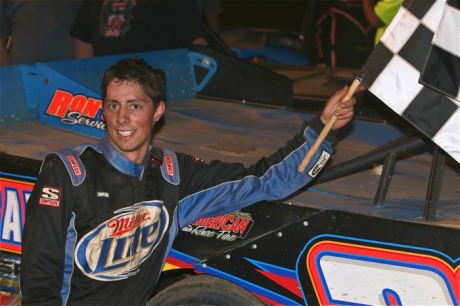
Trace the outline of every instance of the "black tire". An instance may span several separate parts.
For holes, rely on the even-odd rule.
[[[199,275],[188,277],[171,285],[159,293],[150,300],[148,304],[150,306],[162,305],[189,306],[216,305],[248,305],[267,306],[261,300],[245,289],[229,281],[208,275]]]

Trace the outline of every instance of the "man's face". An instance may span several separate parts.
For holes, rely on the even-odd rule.
[[[163,100],[155,110],[151,99],[147,96],[138,83],[126,81],[120,82],[116,79],[109,83],[104,103],[103,111],[107,126],[107,132],[110,140],[127,158],[136,163],[141,163],[144,159],[149,147],[154,125],[161,117],[165,110],[165,106]]]

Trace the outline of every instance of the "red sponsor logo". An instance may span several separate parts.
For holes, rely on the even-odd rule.
[[[58,187],[44,186],[43,186],[41,191],[41,195],[39,199],[39,204],[48,206],[59,207],[61,198],[62,189]]]
[[[151,219],[150,217],[150,213],[146,212],[148,213],[142,213],[134,215],[130,217],[124,218],[118,218],[120,219],[115,218],[107,222],[107,226],[108,228],[112,228],[114,229],[111,235],[110,236],[112,237],[117,236],[121,236],[126,233],[133,230],[137,227],[143,222]]]
[[[59,118],[61,123],[66,125],[77,126],[82,125],[91,128],[102,130],[106,130],[106,126],[102,114],[99,119],[97,117],[102,108],[102,100],[96,99],[91,97],[87,97],[83,95],[74,95],[69,92],[57,89],[47,108],[46,113],[48,115]]]
[[[237,239],[245,239],[254,222],[250,214],[236,211],[229,214],[221,215],[216,217],[202,218],[190,225],[182,229],[182,231],[188,232],[193,235],[205,238],[213,238],[224,241],[234,241]]]
[[[75,175],[78,176],[82,175],[81,169],[80,168],[74,156],[70,155],[67,155],[66,157],[70,163],[70,164]]]
[[[167,172],[167,175],[172,176],[174,176],[175,171],[174,170],[174,165],[172,156],[166,155],[164,158],[165,163]]]
[[[83,116],[91,118],[95,118],[99,111],[102,107],[102,100],[84,96],[85,95],[74,95],[69,92],[57,89],[50,103],[46,112],[49,115],[64,118],[68,112],[78,112]]]
[[[230,231],[234,233],[242,234],[247,230],[248,225],[252,224],[252,217],[237,216],[230,214],[226,214],[220,216],[200,219],[193,223],[193,225],[200,226],[204,226],[209,229],[222,230],[226,231]]]

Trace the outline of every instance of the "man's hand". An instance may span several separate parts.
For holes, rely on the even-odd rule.
[[[356,103],[356,99],[353,97],[346,101],[341,102],[343,98],[347,95],[350,86],[346,86],[341,90],[337,91],[332,97],[330,97],[320,117],[321,121],[326,125],[332,115],[335,115],[338,119],[332,127],[332,130],[336,130],[346,125],[352,118],[354,114],[354,104]],[[357,92],[362,91],[366,88],[364,86],[360,85],[356,91]]]

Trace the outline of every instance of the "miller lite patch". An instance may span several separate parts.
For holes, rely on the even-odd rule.
[[[163,201],[147,201],[138,203],[132,206],[114,212],[114,217],[102,223],[90,232],[85,235],[78,243],[75,250],[75,261],[80,270],[88,277],[94,279],[102,281],[114,281],[125,279],[138,273],[140,269],[140,265],[150,256],[161,241],[166,231],[169,221],[169,216],[166,209],[163,205]]]
[[[39,201],[39,204],[42,205],[55,207],[59,207],[61,198],[62,189],[58,187],[47,186],[43,186],[41,190]]]
[[[325,151],[324,150],[316,163],[308,173],[311,177],[315,177],[321,170],[329,159],[330,155],[328,152]]]

